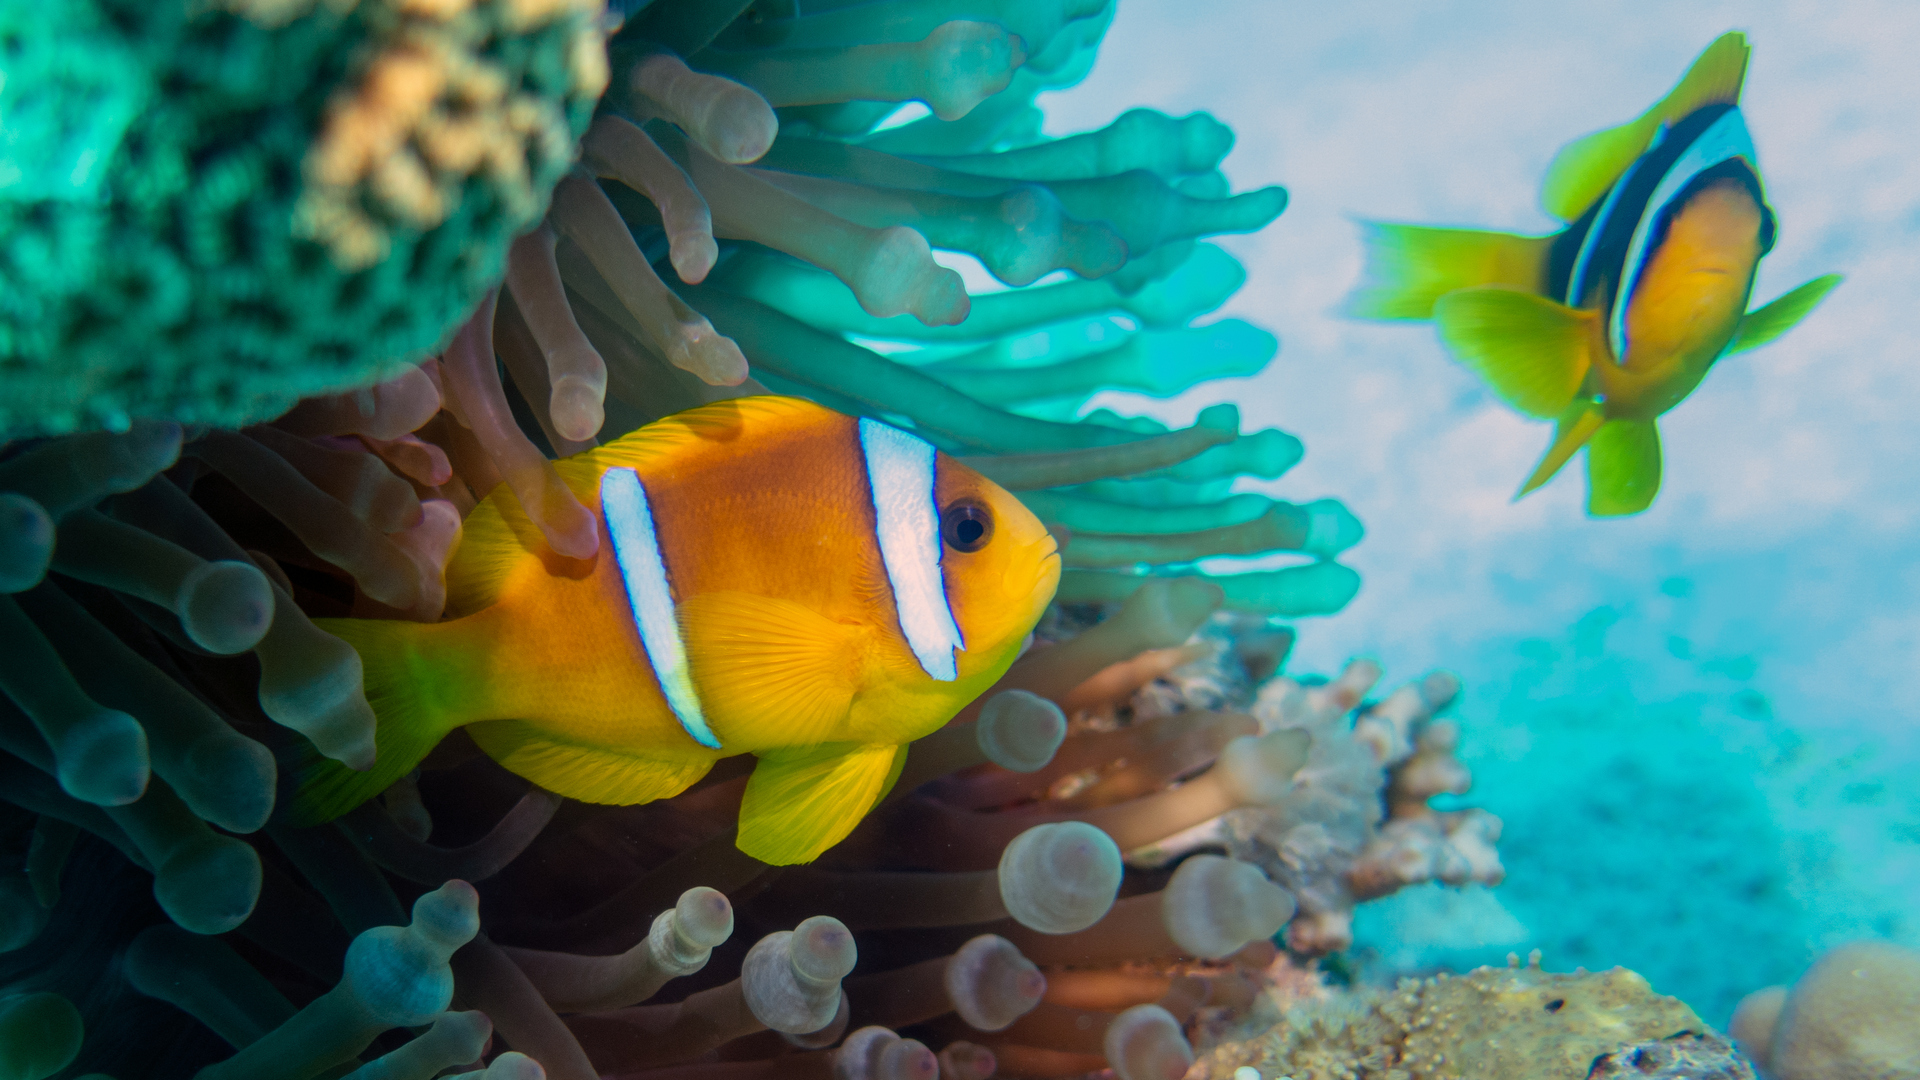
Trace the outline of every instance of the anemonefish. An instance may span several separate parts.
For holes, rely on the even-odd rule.
[[[555,555],[504,486],[470,513],[448,572],[449,620],[431,624],[375,620],[315,620],[359,650],[377,720],[377,764],[364,774],[318,758],[306,765],[288,819],[301,824],[332,819],[393,784],[457,726],[502,766],[557,794],[592,803],[635,804],[679,794],[724,756],[758,755],[741,807],[737,846],[769,864],[805,863],[845,836],[888,790],[904,762],[906,744],[939,728],[1004,673],[1054,594],[1061,568],[1055,539],[1008,492],[916,436],[871,419],[853,419],[799,399],[768,396],[733,399],[673,415],[555,466],[600,525],[600,554],[582,562]]]
[[[1738,102],[1750,49],[1742,33],[1725,33],[1704,51],[1673,91],[1636,120],[1581,138],[1558,151],[1544,181],[1542,205],[1570,226],[1546,236],[1385,224],[1367,225],[1368,274],[1348,306],[1360,318],[1434,320],[1445,346],[1513,408],[1531,417],[1556,420],[1555,438],[1516,499],[1543,485],[1583,446],[1587,451],[1590,514],[1601,516],[1635,514],[1649,507],[1659,488],[1662,456],[1654,419],[1688,396],[1719,358],[1767,343],[1795,325],[1841,280],[1837,274],[1816,278],[1755,311],[1746,311],[1758,261],[1774,244],[1777,221],[1765,200],[1756,155]]]

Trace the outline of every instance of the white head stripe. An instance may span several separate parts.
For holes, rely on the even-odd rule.
[[[953,681],[958,677],[954,651],[965,647],[947,599],[940,565],[942,546],[934,488],[935,449],[926,441],[882,423],[864,418],[859,421],[859,434],[876,515],[876,537],[896,604],[899,620],[908,644],[924,671],[936,681]]]
[[[1609,340],[1617,359],[1624,362],[1626,351],[1625,309],[1637,283],[1653,224],[1665,207],[1694,179],[1710,168],[1736,158],[1743,158],[1757,169],[1757,155],[1739,108],[1732,108],[1722,115],[1686,147],[1662,176],[1647,202],[1630,241],[1622,267],[1622,286],[1618,291],[1609,322]]]
[[[610,469],[603,475],[600,488],[601,506],[639,636],[667,702],[687,734],[704,747],[719,749],[721,744],[708,726],[691,678],[654,522],[644,488],[633,468]]]

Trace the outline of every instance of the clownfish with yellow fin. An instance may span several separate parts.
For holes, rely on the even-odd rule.
[[[473,510],[448,570],[449,620],[433,624],[349,619],[315,621],[358,649],[377,722],[377,764],[364,774],[321,759],[306,766],[288,818],[298,824],[331,820],[398,781],[457,726],[502,766],[557,794],[593,803],[634,804],[674,796],[695,782],[721,757],[757,754],[741,807],[738,847],[769,864],[805,863],[844,837],[889,789],[904,763],[906,744],[939,728],[1004,674],[1054,593],[1061,570],[1056,541],[1022,504],[994,483],[915,436],[869,419],[853,419],[799,399],[764,396],[724,400],[663,419],[555,466],[600,525],[600,554],[580,562],[555,555],[503,485]]]
[[[1719,358],[1767,343],[1797,324],[1841,279],[1837,274],[1820,277],[1751,312],[1746,310],[1758,261],[1774,244],[1777,220],[1765,201],[1756,155],[1738,103],[1749,52],[1744,35],[1731,31],[1706,48],[1674,90],[1635,121],[1578,139],[1556,154],[1543,185],[1543,206],[1570,226],[1548,236],[1382,224],[1368,225],[1368,277],[1348,305],[1351,315],[1385,319],[1433,319],[1447,348],[1513,408],[1531,417],[1556,420],[1555,438],[1516,499],[1545,484],[1581,447],[1587,449],[1590,515],[1635,514],[1649,507],[1660,486],[1661,454],[1655,419],[1689,395]]]

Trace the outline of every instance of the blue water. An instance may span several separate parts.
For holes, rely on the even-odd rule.
[[[1864,936],[1920,945],[1920,723],[1913,674],[1920,657],[1920,340],[1920,152],[1909,135],[1920,101],[1908,46],[1920,37],[1920,9],[1895,2],[1830,5],[1536,5],[1519,0],[1283,6],[1247,0],[1192,7],[1167,0],[1125,0],[1090,78],[1044,100],[1051,132],[1091,129],[1132,105],[1215,112],[1240,135],[1225,170],[1239,189],[1282,182],[1295,201],[1277,225],[1224,243],[1249,267],[1250,283],[1224,311],[1279,333],[1283,352],[1267,372],[1164,403],[1114,396],[1106,403],[1183,421],[1214,400],[1238,401],[1249,423],[1283,427],[1306,441],[1307,461],[1269,489],[1288,499],[1341,498],[1368,524],[1369,538],[1346,558],[1367,577],[1360,598],[1343,614],[1303,625],[1295,670],[1332,671],[1354,654],[1381,658],[1392,680],[1447,666],[1468,684],[1459,714],[1477,786],[1463,801],[1502,816],[1508,881],[1489,893],[1410,893],[1362,911],[1360,955],[1378,974],[1484,962],[1539,946],[1551,968],[1631,966],[1722,1024],[1741,993],[1792,978],[1818,949]],[[1662,423],[1667,479],[1653,510],[1629,521],[1588,521],[1577,468],[1518,505],[1509,498],[1546,444],[1545,426],[1515,417],[1443,354],[1429,327],[1352,323],[1331,311],[1360,272],[1356,218],[1548,231],[1536,189],[1550,155],[1571,137],[1633,117],[1668,89],[1708,40],[1738,27],[1755,45],[1744,100],[1782,232],[1758,279],[1756,303],[1830,270],[1850,277],[1823,309],[1777,344],[1723,365]]]

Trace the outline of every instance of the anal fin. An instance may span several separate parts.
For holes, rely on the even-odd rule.
[[[811,862],[830,846],[844,839],[891,787],[905,761],[905,747],[897,745],[839,743],[763,754],[748,783],[742,802],[737,845],[745,854],[774,866]]]
[[[1723,355],[1729,355],[1755,348],[1773,341],[1796,325],[1843,280],[1842,275],[1828,274],[1805,283],[1759,308],[1747,313],[1739,323],[1733,340]]]
[[[712,766],[712,758],[645,755],[563,741],[520,720],[493,720],[471,724],[466,729],[481,749],[505,768],[554,793],[584,802],[615,805],[644,803],[677,795],[702,777]]]
[[[1434,316],[1441,338],[1460,361],[1481,376],[1495,393],[1520,412],[1541,419],[1559,417],[1569,406],[1592,365],[1598,317],[1594,312],[1574,309],[1537,295],[1496,286],[1449,292],[1434,304]]]
[[[1605,421],[1604,414],[1599,406],[1587,400],[1575,401],[1557,421],[1554,440],[1536,468],[1515,496],[1516,500],[1546,484],[1581,447],[1585,446]]]
[[[1653,421],[1609,420],[1596,431],[1588,447],[1589,514],[1599,517],[1632,515],[1645,510],[1657,495],[1661,478],[1661,451],[1656,427]]]

